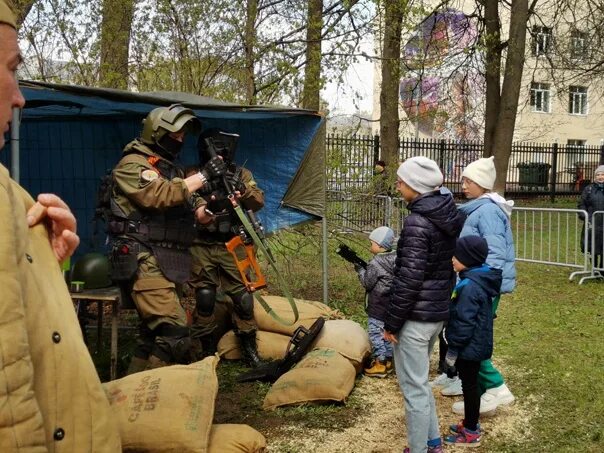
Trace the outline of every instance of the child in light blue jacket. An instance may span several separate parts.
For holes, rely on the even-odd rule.
[[[469,164],[462,173],[462,189],[465,195],[470,201],[460,206],[459,210],[467,216],[460,237],[469,236],[479,236],[485,239],[488,245],[488,255],[485,263],[493,268],[502,270],[503,278],[501,289],[501,293],[509,293],[514,290],[516,283],[515,252],[512,234],[511,215],[514,202],[506,200],[500,195],[492,191],[495,183],[496,172],[493,157],[479,159]],[[482,392],[480,412],[485,413],[491,412],[501,405],[511,404],[516,399],[505,383],[502,375],[493,365],[490,359],[481,362],[479,377],[479,382]],[[453,412],[460,414],[464,413],[463,401],[453,404]],[[500,295],[493,299],[493,314],[495,317]]]

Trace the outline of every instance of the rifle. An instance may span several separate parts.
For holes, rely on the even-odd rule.
[[[347,261],[355,265],[358,265],[365,269],[367,268],[367,262],[360,257],[358,255],[356,252],[346,245],[341,242],[336,250],[337,254]]]

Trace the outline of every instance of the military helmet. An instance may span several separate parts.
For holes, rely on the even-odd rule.
[[[84,289],[95,289],[107,287],[113,285],[110,276],[111,272],[110,263],[108,257],[100,253],[93,252],[86,254],[75,263],[71,271],[71,281],[80,281],[84,282]]]
[[[147,145],[159,144],[160,139],[169,133],[179,131],[186,127],[188,132],[199,133],[201,129],[201,123],[192,110],[184,107],[179,104],[174,104],[168,107],[160,107],[152,110],[143,121],[143,128],[141,134],[141,141]]]

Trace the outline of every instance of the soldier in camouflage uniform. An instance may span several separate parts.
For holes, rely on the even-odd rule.
[[[207,187],[199,192],[209,200],[207,208],[212,214],[212,221],[204,225],[198,225],[198,235],[191,250],[193,258],[192,277],[189,283],[195,290],[196,298],[196,308],[191,329],[192,342],[201,342],[203,356],[215,354],[217,348],[216,321],[214,314],[217,286],[230,297],[234,304],[233,322],[235,326],[235,332],[240,341],[243,359],[250,366],[257,366],[261,363],[257,353],[256,340],[257,325],[253,315],[253,295],[247,291],[233,257],[227,249],[225,243],[241,233],[243,227],[229,200],[223,183],[212,182],[213,187]],[[214,152],[222,157],[227,167],[226,179],[234,190],[238,201],[243,210],[259,211],[264,205],[264,193],[257,185],[252,174],[248,169],[236,165],[233,160],[238,136],[225,133],[217,129],[208,129],[201,134],[198,143],[201,164],[211,161]]]
[[[211,220],[205,211],[205,201],[195,193],[212,179],[223,174],[226,169],[220,158],[211,159],[200,172],[185,178],[183,171],[174,161],[182,147],[185,133],[200,131],[200,123],[192,111],[179,105],[153,109],[144,121],[141,136],[128,144],[123,151],[123,156],[112,172],[110,211],[107,228],[112,241],[112,261],[113,277],[132,298],[141,319],[141,337],[128,371],[130,373],[174,363],[183,363],[189,360],[190,343],[185,312],[180,303],[181,286],[190,276],[191,257],[188,250],[195,235],[194,224],[196,219],[201,225]]]

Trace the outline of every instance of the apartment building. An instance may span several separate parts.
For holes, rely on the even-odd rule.
[[[568,167],[581,158],[581,146],[604,144],[604,82],[601,77],[584,71],[596,45],[600,45],[592,13],[579,2],[570,10],[560,11],[558,2],[548,0],[538,3],[536,14],[531,17],[526,40],[526,57],[514,141],[556,143],[577,147],[577,154],[566,156]],[[425,17],[417,21],[419,25],[403,36],[402,57],[404,72],[401,82],[400,99],[401,136],[424,138],[443,138],[464,140],[481,139],[484,125],[484,82],[481,78],[485,62],[479,51],[474,52],[475,56],[464,65],[462,60],[470,54],[469,49],[476,48],[477,28],[468,17],[475,11],[475,1],[461,0],[435,13],[433,18]],[[381,76],[379,62],[374,69],[374,103],[373,120],[379,119],[379,90]],[[408,56],[413,45],[421,51],[415,53],[431,60],[426,64],[408,63]],[[502,31],[505,37],[509,24],[509,13],[502,14]],[[424,10],[428,11],[438,2],[426,1]],[[381,40],[376,36],[376,49],[380,48]],[[375,122],[374,133],[380,129]]]

